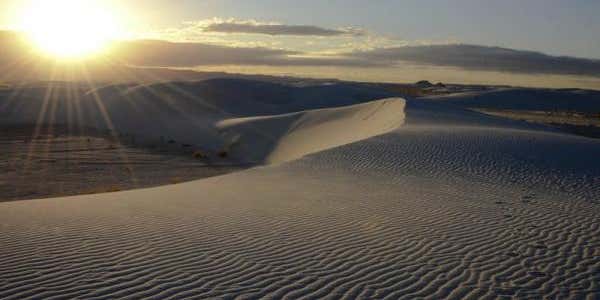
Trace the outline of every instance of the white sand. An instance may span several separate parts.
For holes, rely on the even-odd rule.
[[[255,162],[280,163],[297,159],[308,154],[350,143],[388,132],[401,126],[404,121],[405,99],[396,98],[370,102],[354,106],[306,111],[281,115],[232,119],[225,120],[217,124],[225,141],[225,146],[233,155],[239,159]]]
[[[353,107],[313,111],[277,116],[223,121],[221,127],[240,134],[237,156],[247,151],[252,158],[284,163],[189,183],[136,191],[56,199],[0,203],[0,299],[76,298],[89,299],[139,298],[166,299],[208,298],[246,299],[321,298],[406,299],[427,298],[472,299],[505,297],[539,299],[598,299],[600,287],[600,142],[434,104],[399,100],[386,100]],[[253,127],[274,140],[264,140],[247,129]]]

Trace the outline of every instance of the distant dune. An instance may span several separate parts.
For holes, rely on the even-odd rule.
[[[484,91],[461,93],[440,96],[426,97],[425,99],[437,100],[463,107],[478,108],[540,111],[554,111],[591,112],[600,112],[600,91],[596,91],[575,89],[557,89],[559,90],[545,89],[507,88],[501,88]]]
[[[216,298],[237,299],[424,299],[470,299],[493,298],[539,299],[595,299],[599,293],[600,243],[600,159],[600,140],[571,135],[549,127],[490,116],[465,109],[473,102],[511,106],[543,104],[546,96],[555,105],[585,108],[598,102],[596,96],[575,96],[581,91],[499,90],[433,98],[388,99],[399,95],[358,85],[325,85],[302,88],[253,82],[219,80],[200,83],[168,83],[152,86],[109,86],[85,95],[79,104],[87,110],[85,120],[107,121],[93,109],[102,105],[114,128],[131,133],[194,140],[215,151],[224,151],[238,159],[265,162],[262,166],[232,174],[187,183],[142,190],[53,199],[0,203],[0,299],[58,298],[107,299],[121,298],[156,299]],[[39,115],[39,90],[27,89],[17,101],[4,98],[1,105],[5,122],[29,122]],[[55,117],[69,118],[68,104],[59,98],[49,106]]]

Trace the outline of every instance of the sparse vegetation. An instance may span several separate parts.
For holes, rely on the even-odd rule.
[[[178,177],[173,177],[168,181],[172,184],[177,184],[183,182],[182,178]]]
[[[134,171],[132,167],[131,166],[128,166],[124,167],[124,169],[127,173],[131,175],[132,173],[133,175]]]
[[[198,150],[196,151],[191,155],[196,159],[207,159],[208,157],[208,155],[202,151]]]
[[[112,185],[110,186],[101,186],[92,188],[85,190],[80,191],[79,194],[86,195],[96,194],[105,193],[118,192],[123,190],[122,188],[116,185]],[[68,195],[71,193],[65,193],[65,191],[61,191],[61,195]]]
[[[434,86],[432,83],[426,80],[421,80],[416,83],[416,86],[423,88],[428,88]]]
[[[120,187],[116,186],[112,186],[108,187],[106,191],[109,192],[117,192],[123,190]]]

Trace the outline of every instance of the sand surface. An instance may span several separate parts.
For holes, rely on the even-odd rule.
[[[311,143],[300,152],[280,151],[277,163],[193,182],[141,190],[63,198],[0,203],[0,299],[49,299],[70,298],[93,299],[200,299],[213,298],[236,299],[442,299],[512,298],[517,299],[597,299],[600,294],[600,203],[600,141],[566,134],[549,128],[488,116],[449,105],[416,100],[387,99],[358,106],[272,115],[249,119],[223,118],[225,125],[238,130],[240,143],[245,146],[246,129],[253,126],[277,141],[259,140],[255,144],[262,158],[298,143],[298,138]],[[375,122],[371,129],[349,135],[338,122],[347,122],[352,129],[380,103],[399,105],[386,111],[398,116],[387,127]],[[337,130],[344,140],[336,140],[330,135]],[[261,125],[261,121],[286,127]],[[292,123],[299,131],[287,130]]]
[[[397,128],[404,123],[404,116],[405,100],[400,98],[391,98],[358,105],[339,108],[321,109],[281,115],[230,119],[219,122],[217,126],[231,155],[242,161],[261,162],[272,164],[295,160],[309,154],[361,140],[385,133]]]

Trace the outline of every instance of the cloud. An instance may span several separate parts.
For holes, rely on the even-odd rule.
[[[238,64],[245,65],[260,64],[272,61],[278,61],[289,55],[297,54],[293,51],[264,48],[256,48],[232,47],[199,43],[178,43],[156,40],[139,40],[137,41],[123,42],[116,46],[112,56],[132,65],[171,67],[190,67],[204,65]]]
[[[483,71],[504,72],[508,74],[529,74],[570,75],[600,78],[600,60],[569,57],[552,56],[537,52],[516,50],[496,47],[457,44],[386,47],[360,51],[344,50],[319,55],[292,47],[292,49],[279,49],[271,47],[237,46],[234,42],[227,45],[196,42],[172,42],[161,40],[135,40],[117,43],[107,57],[112,62],[129,66],[189,68],[205,66],[210,67],[227,65],[232,66],[304,67],[337,67],[385,68],[391,70],[401,70],[406,67],[415,66],[452,67],[467,71]],[[30,48],[18,34],[0,31],[0,68],[5,71],[16,64],[33,60]]]
[[[258,47],[235,47],[198,43],[178,43],[155,40],[140,40],[136,41],[124,42],[116,46],[111,57],[129,65],[159,67],[190,67],[224,65],[251,65],[274,66],[369,66],[370,62],[354,58],[334,57],[309,57],[304,52]]]
[[[376,49],[326,55],[316,57],[302,51],[287,50],[262,47],[236,47],[199,43],[178,43],[162,41],[134,41],[123,44],[120,48],[125,50],[116,55],[131,65],[171,67],[189,67],[222,65],[298,66],[367,67],[398,67],[404,64],[411,64],[441,67],[454,67],[469,71],[489,71],[528,74],[576,75],[583,76],[600,77],[600,61],[591,59],[552,56],[537,52],[517,50],[503,48],[460,44],[407,46]]]
[[[285,48],[293,50],[308,51],[315,53],[336,50],[343,46],[346,51],[365,49],[365,44],[369,47],[399,46],[398,43],[389,44],[389,39],[377,38],[372,34],[362,29],[350,27],[334,29],[304,25],[284,25],[277,23],[268,23],[251,20],[243,20],[214,18],[210,19],[182,22],[179,26],[144,32],[140,32],[137,36],[138,39],[158,40],[165,40],[173,42],[188,42],[212,44],[239,47],[252,47]],[[348,48],[346,44],[360,45],[360,47]],[[313,45],[308,48],[308,44]]]
[[[349,35],[358,36],[365,35],[362,30],[350,28],[344,29],[330,29],[316,26],[306,25],[293,25],[275,24],[261,23],[253,21],[243,21],[230,20],[226,21],[217,21],[207,24],[204,28],[204,32],[223,33],[263,34],[266,35],[278,36],[282,35],[303,36],[334,36]]]
[[[600,60],[548,55],[539,52],[516,50],[505,48],[458,44],[440,45],[412,46],[376,49],[367,51],[360,51],[346,54],[350,57],[375,63],[392,65],[401,62],[406,62],[433,66],[456,67],[466,70],[507,72],[527,74],[581,75],[586,76],[600,77]]]

